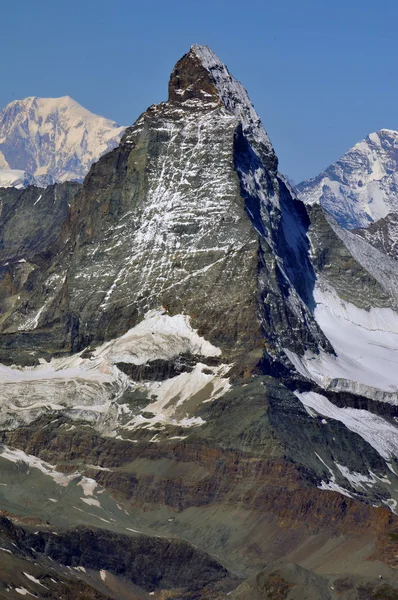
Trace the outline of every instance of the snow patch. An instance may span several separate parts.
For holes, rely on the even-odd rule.
[[[32,455],[28,455],[21,450],[13,450],[5,446],[3,446],[0,452],[0,457],[17,464],[22,463],[28,465],[28,467],[37,469],[54,480],[59,485],[66,486],[79,475],[75,473],[71,475],[67,475],[55,470],[55,466],[45,462]]]
[[[209,357],[221,356],[221,350],[203,338],[191,327],[189,315],[178,315],[170,316],[163,310],[151,310],[140,323],[122,336],[104,344],[94,350],[90,358],[83,358],[84,352],[70,356],[55,358],[48,362],[42,361],[38,366],[22,368],[0,365],[0,425],[11,428],[30,422],[44,413],[51,411],[63,412],[72,418],[81,419],[91,422],[104,433],[114,434],[121,421],[127,422],[128,406],[116,402],[126,390],[140,387],[156,399],[147,409],[175,420],[173,411],[163,411],[170,402],[178,411],[184,402],[206,388],[209,394],[201,400],[212,400],[229,390],[229,381],[226,375],[229,369],[227,365],[208,367],[200,362],[190,374],[185,373],[161,383],[137,384],[115,366],[120,362],[141,365],[156,359],[173,360],[181,354]],[[185,420],[193,415],[180,414],[185,426],[198,425],[202,420]],[[29,394],[24,392],[29,383]]]
[[[22,573],[31,581],[36,584],[41,586],[42,587],[46,589],[49,589],[44,585],[37,579],[32,575],[29,574],[25,572]]]
[[[19,594],[24,596],[27,595],[35,596],[25,588],[21,586],[22,587],[15,588],[15,591]]]
[[[314,298],[317,304],[314,312],[314,316],[319,326],[334,348],[337,356],[321,351],[318,355],[308,352],[301,358],[289,350],[284,350],[287,356],[302,375],[315,381],[324,388],[342,389],[374,397],[374,389],[390,394],[385,397],[394,403],[398,402],[398,315],[391,308],[372,308],[368,311],[359,308],[354,305],[339,298],[334,290],[326,290],[317,285],[314,291]]]
[[[324,396],[315,392],[305,392],[301,393],[296,390],[295,394],[305,407],[309,407],[319,415],[333,419],[341,422],[350,430],[359,435],[379,453],[388,463],[393,458],[398,458],[398,428],[380,417],[362,409],[346,408],[340,408],[333,404]]]

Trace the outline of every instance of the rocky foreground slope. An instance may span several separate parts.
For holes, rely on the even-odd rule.
[[[317,205],[308,211],[279,174],[273,147],[243,87],[208,48],[194,45],[175,67],[170,77],[168,101],[151,107],[125,132],[120,145],[93,165],[82,187],[58,186],[45,191],[46,204],[62,196],[61,207],[72,204],[62,224],[49,210],[50,237],[39,236],[37,220],[23,233],[23,212],[11,213],[17,197],[8,192],[3,201],[11,218],[4,222],[1,272],[0,365],[1,484],[0,489],[0,598],[14,598],[31,593],[37,597],[124,598],[358,598],[397,598],[398,474],[396,355],[398,350],[397,275],[395,263],[357,233],[347,231]],[[18,193],[19,203],[33,212],[43,199],[35,187]]]
[[[31,184],[35,184],[44,187],[55,182],[82,181],[94,161],[117,145],[125,129],[112,121],[91,113],[71,98],[67,96],[59,98],[46,98],[30,97],[23,100],[16,100],[7,105],[0,113],[0,187],[21,187]]]

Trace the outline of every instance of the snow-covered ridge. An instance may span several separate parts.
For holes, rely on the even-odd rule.
[[[340,225],[349,229],[365,227],[371,223],[385,217],[389,212],[398,212],[398,131],[383,129],[378,132],[369,134],[365,139],[357,143],[336,162],[315,178],[300,183],[297,187],[300,197],[308,204],[320,203],[328,212],[332,214]]]
[[[21,170],[13,169],[0,169],[0,188],[14,187],[18,189],[21,189],[29,185],[35,185],[35,178],[31,175],[25,171]]]
[[[29,97],[23,100],[16,100],[7,105],[0,113],[0,169],[23,170],[32,176],[46,178],[47,183],[70,180],[82,180],[92,164],[103,154],[117,145],[125,129],[112,121],[92,113],[68,96],[58,98],[47,98]]]
[[[195,44],[191,47],[191,51],[198,57],[203,65],[209,72],[214,82],[219,95],[227,110],[236,115],[242,123],[244,133],[252,138],[258,143],[262,144],[268,153],[275,154],[271,142],[251,101],[246,90],[243,86],[236,78],[232,76],[226,66],[209,47]]]
[[[384,419],[366,410],[350,408],[339,408],[332,403],[323,395],[313,392],[294,393],[300,400],[306,408],[310,409],[310,415],[314,411],[318,414],[325,417],[340,421],[349,429],[359,435],[368,443],[388,462],[393,458],[398,458],[398,427],[390,423]]]

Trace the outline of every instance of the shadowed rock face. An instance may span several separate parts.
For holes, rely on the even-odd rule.
[[[21,305],[26,297],[30,294],[36,281],[41,278],[41,274],[56,251],[54,245],[58,239],[73,199],[80,189],[80,184],[70,182],[50,186],[44,189],[32,186],[25,189],[8,188],[4,189],[0,188],[1,221],[0,230],[0,321],[5,321],[15,309]],[[5,353],[3,357],[4,362],[12,362],[12,358]],[[48,295],[48,290],[43,288],[42,293],[44,297]]]
[[[17,554],[24,557],[30,557],[36,554],[41,557],[47,557],[67,567],[81,567],[98,571],[102,569],[119,576],[124,576],[140,588],[149,592],[159,589],[175,589],[200,590],[211,584],[228,577],[228,572],[215,560],[184,542],[141,536],[121,536],[99,529],[80,528],[68,531],[59,531],[56,535],[50,531],[42,530],[38,532],[20,527],[16,528],[4,517],[0,523],[0,533],[8,547],[14,545]]]
[[[299,598],[301,594],[328,598],[335,578],[352,577],[353,590],[369,576],[369,594],[378,593],[377,576],[381,571],[392,591],[395,584],[397,520],[393,513],[398,496],[394,391],[357,386],[349,371],[356,356],[347,358],[343,375],[332,375],[340,353],[323,333],[319,305],[331,311],[346,310],[368,326],[369,309],[378,309],[375,319],[396,306],[392,289],[378,271],[372,246],[352,233],[350,238],[316,206],[309,213],[277,171],[277,161],[271,143],[243,88],[208,48],[195,45],[175,66],[170,78],[168,101],[149,108],[126,132],[119,146],[93,165],[62,224],[55,219],[50,239],[11,227],[12,218],[3,225],[8,254],[14,259],[1,284],[0,361],[20,368],[0,366],[1,482],[0,508],[23,518],[12,517],[24,561],[33,547],[43,568],[51,557],[59,574],[67,566],[95,571],[85,582],[106,597],[169,598],[222,598],[236,587],[235,598]],[[318,295],[321,288],[334,297],[330,305]],[[310,370],[316,364],[321,376]],[[101,580],[100,571],[111,573]]]
[[[53,185],[44,189],[32,186],[26,189],[0,188],[1,219],[0,226],[0,262],[13,264],[22,259],[26,261],[32,259],[37,255],[46,254],[58,238],[62,225],[68,215],[68,211],[74,197],[80,189],[81,185],[71,182]]]

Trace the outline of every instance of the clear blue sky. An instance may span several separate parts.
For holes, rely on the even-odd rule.
[[[133,0],[2,0],[0,48],[2,58],[0,108],[12,100],[34,95],[46,97],[69,95],[91,110],[126,125],[131,124],[148,105],[166,99],[168,76],[175,62],[195,43],[208,44],[244,84],[272,140],[280,160],[280,169],[296,181],[315,175],[368,133],[383,128],[398,129],[397,27],[398,23],[398,0],[240,0],[144,0],[140,2]]]

